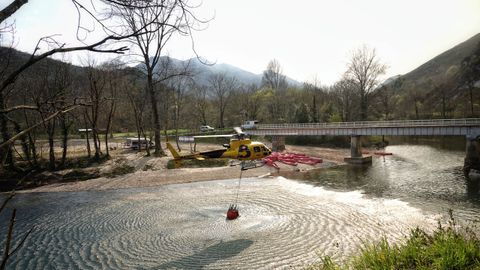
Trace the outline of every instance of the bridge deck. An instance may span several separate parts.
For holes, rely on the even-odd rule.
[[[477,136],[480,135],[480,118],[471,118],[467,119],[451,119],[429,120],[381,121],[349,122],[323,123],[305,123],[283,124],[265,124],[257,125],[257,129],[244,131],[248,134],[255,135],[271,135],[290,136],[301,135],[314,136],[325,135],[340,136],[363,135],[378,135],[401,136],[438,136],[461,135]]]

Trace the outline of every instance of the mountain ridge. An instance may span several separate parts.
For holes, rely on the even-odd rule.
[[[467,57],[472,55],[474,53],[475,49],[480,43],[480,32],[466,40],[447,50],[434,57],[428,61],[420,65],[416,68],[405,74],[399,76],[397,75],[389,78],[384,81],[390,83],[398,79],[402,80],[402,88],[413,87],[421,88],[427,92],[433,89],[432,82],[436,81],[445,77],[447,72],[452,68],[459,69],[461,65],[462,60]]]
[[[252,85],[260,86],[262,79],[263,74],[257,74],[243,69],[227,63],[216,63],[208,64],[210,63],[207,59],[205,62],[201,61],[197,58],[192,58],[184,60],[180,60],[169,56],[162,56],[161,61],[170,62],[175,68],[184,67],[188,66],[192,71],[196,82],[201,85],[208,85],[208,80],[210,75],[217,74],[225,74],[229,76],[235,77],[238,81],[246,85]],[[304,84],[297,81],[285,75],[287,83],[292,86],[296,87],[300,87]]]

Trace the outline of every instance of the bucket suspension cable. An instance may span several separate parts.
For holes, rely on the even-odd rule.
[[[243,166],[245,161],[242,161],[241,165],[242,167],[240,171],[239,181],[238,182],[236,195],[235,204],[236,205],[238,201],[239,194],[241,183],[243,170]]]
[[[228,210],[227,211],[227,220],[232,220],[238,218],[239,214],[238,208],[237,206],[239,195],[240,188],[241,184],[243,170],[244,162],[243,160],[241,164],[242,168],[240,171],[240,174],[238,183],[236,191],[235,199],[234,204],[232,204],[230,205]]]

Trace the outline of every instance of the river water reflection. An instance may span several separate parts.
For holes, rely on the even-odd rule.
[[[463,150],[448,149],[441,149],[436,146],[422,145],[395,145],[386,148],[386,152],[392,152],[393,156],[375,156],[371,166],[343,166],[327,170],[317,170],[301,174],[294,172],[281,174],[292,179],[298,179],[317,185],[340,191],[360,190],[369,197],[379,197],[400,199],[422,209],[446,213],[449,209],[453,209],[456,217],[466,221],[477,221],[480,216],[480,207],[479,176],[474,174],[468,180],[464,177],[462,169],[465,154]]]
[[[480,206],[478,192],[470,190],[460,172],[464,152],[439,149],[427,146],[404,146],[387,147],[394,156],[375,159],[371,167],[340,168],[311,172],[300,180],[289,180],[282,177],[265,179],[243,179],[240,190],[239,203],[241,217],[233,221],[225,221],[226,208],[235,198],[237,180],[214,181],[149,188],[87,192],[26,194],[18,195],[10,205],[18,209],[18,232],[25,231],[35,224],[35,232],[8,265],[9,269],[275,269],[302,267],[318,259],[318,254],[327,254],[340,258],[354,251],[363,239],[376,240],[383,236],[393,239],[401,239],[412,227],[434,228],[438,219],[451,207],[464,219],[478,217]],[[7,218],[3,213],[0,220],[4,225]]]

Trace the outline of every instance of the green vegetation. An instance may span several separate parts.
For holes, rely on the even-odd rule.
[[[229,159],[221,158],[216,158],[214,159],[197,160],[195,159],[186,159],[181,161],[181,167],[184,168],[200,168],[219,167],[228,165]],[[175,164],[173,159],[168,161],[167,166],[168,169],[175,169]]]
[[[111,170],[110,172],[105,174],[106,177],[111,178],[135,172],[135,167],[127,164],[120,164],[122,165],[118,165]]]
[[[472,229],[468,227],[462,230],[457,227],[452,216],[446,228],[442,227],[440,223],[436,230],[430,234],[419,228],[413,229],[410,234],[405,243],[399,244],[391,244],[384,238],[377,243],[366,243],[360,250],[358,255],[355,255],[342,265],[333,262],[332,258],[328,256],[323,257],[320,263],[311,266],[307,268],[312,270],[317,269],[327,270],[348,269],[480,269],[480,241]]]
[[[138,137],[138,133],[136,132],[121,132],[117,133],[114,133],[113,136],[115,138],[122,137],[120,138],[129,137],[134,137],[134,138]],[[179,135],[188,133],[192,132],[191,130],[187,129],[179,129],[178,131]],[[177,132],[173,129],[166,130],[168,135],[175,135],[176,133]],[[161,133],[163,135],[165,134],[165,130],[162,130]],[[147,136],[148,138],[148,135]]]

